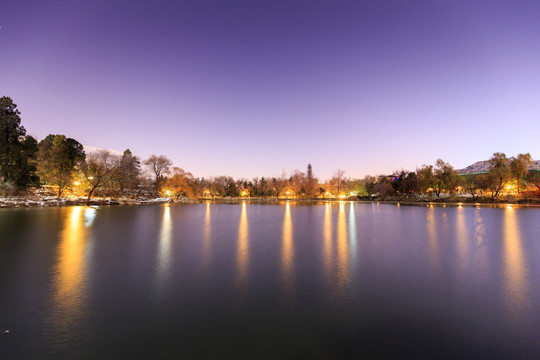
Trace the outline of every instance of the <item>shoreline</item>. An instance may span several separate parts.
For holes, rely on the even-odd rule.
[[[512,207],[530,207],[535,208],[540,207],[540,200],[535,199],[526,202],[513,199],[510,201],[501,200],[491,201],[491,199],[485,199],[473,201],[469,198],[463,199],[458,198],[433,200],[425,199],[374,199],[370,200],[364,199],[355,199],[351,198],[343,199],[296,199],[274,198],[270,199],[266,198],[197,198],[186,202],[233,204],[238,204],[242,202],[260,204],[283,204],[288,203],[322,205],[326,203],[352,202],[356,203],[373,204],[393,204],[399,206],[417,206],[440,207],[487,207],[498,208],[511,206]]]
[[[28,196],[30,197],[16,197],[0,198],[0,209],[17,208],[29,208],[83,206],[107,206],[140,205],[172,203],[205,203],[228,204],[238,204],[244,202],[258,204],[282,204],[287,203],[321,205],[326,203],[347,202],[379,204],[393,204],[399,206],[457,207],[490,207],[494,208],[507,207],[521,207],[540,208],[540,199],[521,199],[511,198],[495,200],[489,199],[478,199],[451,197],[453,198],[427,199],[418,198],[414,199],[407,198],[365,199],[352,198],[340,199],[315,199],[257,198],[253,197],[249,198],[238,197],[232,198],[184,198],[177,200],[166,198],[143,199],[113,198],[94,198],[87,202],[86,198],[65,198]]]
[[[14,197],[0,198],[0,209],[15,208],[32,208],[55,207],[84,206],[104,206],[127,205],[158,204],[172,202],[168,199],[157,198],[155,199],[141,199],[143,200],[119,198],[121,199],[109,198],[93,198],[89,201],[85,198],[64,198],[48,197],[38,198],[34,196],[26,197],[20,196],[22,197]]]

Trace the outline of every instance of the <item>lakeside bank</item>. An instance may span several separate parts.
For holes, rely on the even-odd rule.
[[[171,199],[165,198],[143,199],[107,198],[93,198],[88,201],[87,198],[67,198],[47,197],[39,198],[35,196],[30,196],[26,197],[16,197],[0,198],[0,208],[21,208],[44,207],[86,206],[87,205],[91,206],[132,205],[173,202]]]
[[[401,197],[361,198],[357,197],[343,198],[308,199],[282,198],[238,197],[192,198],[181,198],[176,200],[169,198],[141,198],[137,199],[123,198],[93,198],[88,201],[86,197],[68,197],[64,198],[29,196],[0,198],[0,208],[24,208],[41,207],[92,206],[137,205],[171,203],[209,203],[236,204],[244,202],[259,204],[281,204],[288,203],[321,205],[330,202],[338,202],[342,201],[362,203],[374,203],[403,205],[450,206],[491,206],[495,207],[508,206],[540,207],[540,198],[519,198],[511,196],[499,199],[484,198],[474,199],[470,197],[445,197],[441,198],[417,197]]]

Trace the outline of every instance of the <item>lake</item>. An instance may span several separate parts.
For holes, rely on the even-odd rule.
[[[540,208],[411,206],[371,203],[333,202],[311,205],[284,202],[279,204],[175,204],[130,206],[0,209],[0,330],[10,329],[10,335],[0,334],[0,359],[53,359],[66,358],[89,359],[137,358],[212,359],[276,358],[337,359],[345,358],[436,359],[532,359],[540,357]]]

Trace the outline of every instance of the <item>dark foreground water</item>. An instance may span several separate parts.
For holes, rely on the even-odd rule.
[[[345,203],[320,205],[188,204],[89,208],[85,207],[0,210],[0,330],[10,329],[10,335],[0,335],[0,359],[76,359],[153,358],[195,359],[258,358],[329,358],[462,359],[467,358],[540,359],[540,209],[405,206]]]

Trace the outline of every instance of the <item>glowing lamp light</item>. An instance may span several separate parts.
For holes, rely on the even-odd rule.
[[[75,186],[79,186],[81,184],[77,181],[75,182],[74,183]]]

